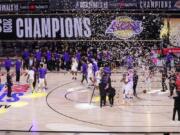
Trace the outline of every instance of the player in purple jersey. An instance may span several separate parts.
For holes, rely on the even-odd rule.
[[[20,81],[20,75],[22,63],[20,59],[17,58],[15,65],[16,73],[16,82],[19,83]]]
[[[29,58],[30,54],[28,50],[26,49],[25,49],[22,55],[23,61],[23,69],[28,69],[29,67]]]
[[[41,63],[39,70],[38,69],[39,77],[39,86],[38,87],[40,93],[42,90],[45,92],[46,82],[46,77],[47,71],[43,66]]]
[[[12,65],[12,62],[9,58],[8,56],[4,63],[4,66],[7,72],[9,72]]]
[[[82,63],[82,78],[81,83],[83,83],[84,79],[85,79],[88,84],[87,74],[87,71],[88,67],[86,62],[84,60]]]
[[[52,69],[51,64],[52,56],[51,52],[48,50],[46,53],[46,60],[47,64],[47,68],[50,72]]]

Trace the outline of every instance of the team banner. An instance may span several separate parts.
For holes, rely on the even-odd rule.
[[[143,9],[144,10],[158,9],[171,10],[180,10],[180,0],[89,0],[70,0],[64,1],[54,0],[50,0],[52,10],[74,10],[91,9],[95,10],[97,9],[106,10],[110,9],[117,10],[132,9],[139,10]]]
[[[37,15],[21,16],[0,16],[0,39],[3,40],[110,40],[133,39],[159,39],[159,33],[161,26],[161,18],[157,18],[152,16],[151,17],[147,16],[148,17],[142,16],[122,16],[115,14],[104,15],[98,14],[93,14],[81,15],[74,14],[70,15],[43,15],[35,16]],[[153,23],[149,24],[149,22],[150,21]],[[154,27],[154,29],[151,28]]]

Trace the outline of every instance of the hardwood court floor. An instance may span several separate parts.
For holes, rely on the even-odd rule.
[[[108,105],[102,108],[99,107],[99,102],[98,91],[96,91],[92,99],[92,103],[90,103],[93,90],[87,87],[86,83],[82,84],[80,82],[81,76],[79,75],[76,81],[72,80],[70,73],[48,73],[48,90],[44,93],[38,93],[32,94],[29,89],[27,92],[21,92],[21,94],[15,93],[13,100],[9,100],[5,97],[1,97],[1,101],[0,103],[1,107],[0,112],[0,130],[12,130],[35,131],[87,131],[110,132],[180,132],[180,122],[176,121],[172,121],[173,100],[168,97],[168,92],[164,93],[160,92],[160,76],[158,75],[154,77],[154,81],[152,87],[152,91],[145,94],[141,92],[144,88],[144,84],[142,81],[142,75],[138,86],[138,98],[133,99],[133,101],[128,101],[128,103],[123,103],[121,85],[120,80],[123,74],[112,74],[112,85],[116,88],[117,92],[115,100],[115,104],[112,108]],[[26,77],[22,76],[21,80],[21,84],[25,83]],[[0,95],[3,95],[4,90],[0,90]],[[14,100],[15,98],[17,102],[9,102]],[[3,78],[4,83],[5,78]]]

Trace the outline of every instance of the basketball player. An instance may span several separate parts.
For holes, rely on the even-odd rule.
[[[176,75],[174,71],[172,70],[170,73],[169,78],[168,76],[169,81],[169,85],[170,95],[169,97],[173,96],[174,90],[176,87]]]
[[[94,77],[93,72],[93,66],[91,62],[89,60],[88,62],[88,66],[87,73],[87,77],[89,85],[93,85],[91,84],[95,81],[93,81]]]
[[[77,73],[78,67],[78,63],[75,57],[72,57],[72,63],[71,67],[72,79],[76,79],[75,80],[77,79]]]
[[[110,74],[103,73],[103,75],[101,81],[99,85],[99,89],[100,93],[99,91],[100,95],[100,107],[103,108],[101,107],[106,105],[106,97],[108,88],[112,87],[111,86],[111,83]]]
[[[147,68],[149,67],[146,67],[145,74],[145,83],[146,91],[151,91],[151,85],[152,75],[149,69]]]
[[[125,94],[127,99],[132,99],[133,97],[133,75],[132,70],[129,70],[127,75],[126,76],[126,80],[127,84],[125,86]]]
[[[32,67],[35,65],[35,58],[32,56],[30,56],[29,59],[29,63],[28,67]],[[28,68],[28,69],[29,69],[30,68]]]
[[[36,68],[37,67],[33,67],[34,75],[33,88],[35,89],[36,88],[36,84],[38,79],[38,72]]]
[[[51,64],[52,56],[50,51],[48,50],[47,49],[46,56],[47,69],[50,71],[52,70]]]
[[[1,67],[0,69],[0,85],[1,83],[1,77],[5,74],[1,72]]]
[[[78,64],[78,71],[80,71],[81,67],[81,63],[82,65],[81,60],[81,52],[77,50],[76,53],[76,57]]]
[[[162,71],[162,92],[165,92],[167,89],[166,81],[167,77],[167,69],[165,67]]]
[[[31,90],[32,94],[34,92],[35,88],[33,85],[35,73],[32,67],[31,66],[28,72],[27,81],[29,83]]]
[[[8,98],[13,97],[11,95],[13,83],[12,80],[12,75],[11,77],[9,70],[7,73],[7,78],[6,76],[7,81],[7,85],[6,83],[7,87],[7,92],[8,90],[7,95]]]
[[[15,65],[16,69],[16,82],[19,83],[20,81],[20,75],[22,63],[21,60],[17,58]]]
[[[111,85],[108,89],[108,95],[109,101],[111,108],[114,104],[114,97],[116,93],[116,91]]]
[[[123,95],[123,99],[125,99],[127,97],[125,91],[125,87],[128,81],[128,80],[125,79],[127,78],[126,75],[128,73],[124,73],[122,78],[120,82],[124,83],[122,85]]]
[[[136,88],[137,86],[138,80],[138,76],[136,71],[134,71],[133,78],[133,95],[136,96],[137,96]]]
[[[99,84],[101,80],[102,76],[103,68],[101,68],[97,71],[96,71],[95,75],[94,86],[95,84],[95,89],[98,89],[99,88]]]
[[[12,62],[9,58],[8,56],[4,63],[4,66],[8,74],[8,72],[9,72],[12,65]]]
[[[83,61],[82,64],[82,70],[81,68],[82,72],[82,78],[81,82],[82,84],[84,82],[84,78],[88,84],[87,73],[87,69],[88,67],[85,61]]]
[[[65,70],[68,71],[69,71],[70,67],[70,56],[68,52],[66,50],[63,55],[64,65]]]
[[[92,62],[93,67],[93,71],[94,77],[96,73],[99,69],[97,61],[94,59],[92,59],[93,63]]]
[[[29,55],[30,55],[28,50],[26,49],[25,49],[22,55],[23,61],[23,69],[28,69],[29,67]]]
[[[55,68],[58,72],[60,69],[61,59],[60,54],[57,50],[55,54],[54,53],[55,61]]]
[[[39,80],[38,89],[40,93],[42,90],[45,92],[45,86],[46,88],[45,82],[46,84],[46,77],[47,71],[44,67],[43,69],[43,65],[41,63],[40,68],[38,71],[39,75]]]
[[[178,97],[174,97],[174,103],[173,116],[173,120],[175,120],[175,116],[177,111],[178,113],[178,121],[180,121],[180,96],[176,96]]]
[[[35,56],[36,62],[36,66],[35,66],[38,70],[41,60],[41,58],[42,54],[40,49],[36,51]]]

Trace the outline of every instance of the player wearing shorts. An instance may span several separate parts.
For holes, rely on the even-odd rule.
[[[43,66],[41,63],[39,70],[38,69],[39,76],[39,80],[38,89],[40,93],[42,90],[45,92],[45,88],[47,83],[46,81],[46,77],[47,71]]]
[[[35,89],[33,85],[35,72],[34,71],[32,67],[31,66],[29,72],[28,70],[27,82],[29,83],[32,93],[33,93]]]

